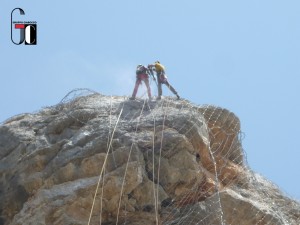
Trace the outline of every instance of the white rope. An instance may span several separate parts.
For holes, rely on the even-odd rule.
[[[110,149],[111,149],[113,137],[120,118],[122,114],[124,106],[124,103],[117,119],[114,129],[112,133],[112,135],[110,139],[109,146],[106,154],[105,159],[103,163],[97,184],[97,185],[94,196],[92,206],[90,213],[89,219],[88,221],[88,225],[90,225],[90,223],[93,211],[96,198],[99,186],[106,164]]]
[[[119,218],[120,209],[121,205],[121,201],[123,193],[126,177],[126,175],[130,159],[134,143],[134,141],[131,145],[129,152],[129,153],[126,165],[123,179],[121,188],[119,202],[118,206],[117,215],[116,225],[118,224]],[[138,119],[134,135],[136,135],[138,128],[143,112],[146,101],[144,99],[144,102],[139,116]]]

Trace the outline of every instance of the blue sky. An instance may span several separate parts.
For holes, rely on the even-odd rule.
[[[240,1],[228,0],[202,1],[198,0],[188,1],[155,0],[99,1],[61,1],[55,0],[47,2],[35,0],[2,0],[0,4],[0,72],[1,82],[0,121],[24,112],[36,112],[42,107],[56,104],[73,88],[89,88],[107,95],[131,95],[135,77],[135,68],[137,64],[147,64],[159,59],[166,67],[169,80],[181,96],[197,104],[212,104],[227,108],[239,117],[245,134],[243,145],[250,167],[275,183],[289,196],[300,200],[299,162],[300,156],[299,141],[300,123],[298,118],[300,114],[299,93],[300,77],[300,25],[300,2],[296,0],[292,1],[264,0]],[[37,46],[14,45],[10,38],[10,13],[17,6],[26,11],[24,16],[15,15],[14,20],[36,21],[38,29],[38,42]],[[164,94],[172,95],[165,87]]]

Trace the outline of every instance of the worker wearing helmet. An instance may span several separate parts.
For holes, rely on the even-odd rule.
[[[132,96],[130,99],[133,100],[137,97],[136,96],[139,86],[143,80],[146,86],[149,99],[151,99],[151,91],[149,83],[149,80],[148,69],[144,66],[140,64],[137,66],[136,73],[136,81]]]
[[[150,70],[154,70],[156,71],[157,79],[158,91],[158,95],[157,99],[159,100],[161,99],[162,91],[162,84],[164,84],[169,88],[171,92],[177,96],[177,99],[180,99],[180,97],[177,92],[168,81],[167,78],[167,77],[165,74],[165,67],[158,61],[156,61],[153,66],[153,64],[148,65],[148,67]]]

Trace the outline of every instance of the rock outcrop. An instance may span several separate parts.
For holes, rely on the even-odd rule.
[[[221,224],[226,225],[278,224],[300,225],[300,204],[284,195],[276,186],[252,171],[246,164],[239,136],[240,132],[240,121],[234,114],[225,109],[213,106],[197,106],[185,100],[176,101],[169,98],[159,101],[128,101],[124,97],[106,96],[95,93],[64,101],[56,106],[45,108],[34,114],[25,114],[13,117],[3,123],[0,127],[0,225],[24,225],[35,224],[39,225],[124,224],[173,224]]]

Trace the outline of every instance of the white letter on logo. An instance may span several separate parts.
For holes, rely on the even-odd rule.
[[[31,40],[31,34],[30,36],[31,32],[31,26],[33,30],[34,28],[35,30],[34,26],[29,25],[29,27],[28,25],[25,29],[25,41],[30,44],[34,43],[35,41],[36,40]]]

